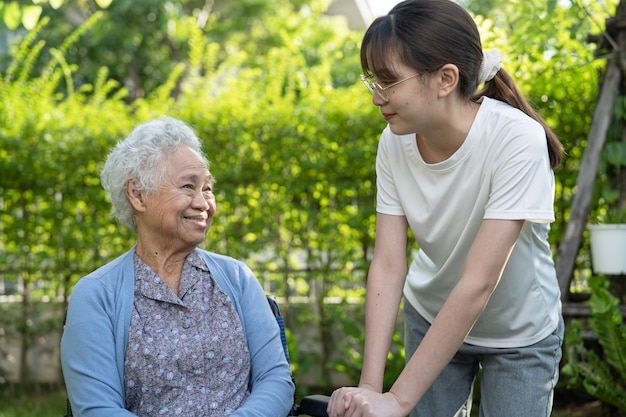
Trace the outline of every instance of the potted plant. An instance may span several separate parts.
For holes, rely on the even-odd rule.
[[[598,274],[617,275],[626,275],[626,95],[620,95],[614,103],[611,123],[607,136],[607,142],[604,147],[600,161],[596,189],[597,203],[595,215],[598,224],[593,224],[588,226],[590,236],[592,267],[594,272]]]
[[[619,275],[626,275],[626,209],[616,208],[607,210],[600,223],[587,225],[590,236],[592,267],[594,272],[598,274]]]

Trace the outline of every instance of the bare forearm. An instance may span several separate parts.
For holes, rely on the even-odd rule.
[[[407,412],[416,404],[437,377],[447,365],[458,350],[487,304],[500,279],[503,270],[513,249],[523,221],[505,221],[487,220],[482,225],[469,253],[460,280],[448,297],[420,345],[391,389],[391,393]]]
[[[376,245],[367,280],[366,313],[366,333],[364,352],[364,363],[359,385],[380,392],[382,388],[384,370],[398,313],[400,301],[407,271],[406,247],[407,225],[406,218],[399,216],[393,216],[378,214],[377,218]]]
[[[368,387],[377,391],[381,391],[385,366],[398,314],[404,280],[406,272],[401,270],[396,272],[396,276],[389,279],[381,279],[382,275],[375,276],[382,273],[372,269],[368,282],[366,302],[366,319],[364,355],[364,363],[359,385]]]
[[[433,323],[422,342],[390,390],[397,400],[408,413],[421,398],[459,349],[477,319],[483,310],[489,298],[490,291],[474,291],[470,292],[458,285],[451,294]]]

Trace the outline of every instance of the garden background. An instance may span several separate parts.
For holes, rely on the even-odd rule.
[[[109,203],[99,183],[99,172],[110,148],[140,122],[166,114],[189,122],[203,142],[215,178],[218,212],[203,247],[247,262],[268,292],[279,298],[285,316],[293,370],[301,394],[355,382],[360,371],[365,279],[374,244],[376,147],[384,122],[359,79],[359,44],[365,28],[350,28],[345,17],[328,15],[330,0],[111,0],[43,0],[35,1],[0,1],[0,306],[0,391],[49,390],[63,385],[58,363],[58,341],[68,300],[76,280],[129,249],[135,238],[111,218]],[[605,20],[616,13],[617,0],[460,0],[477,18],[485,49],[498,48],[504,56],[503,67],[512,74],[521,90],[562,140],[568,156],[557,170],[556,220],[552,226],[551,241],[555,255],[563,235],[606,60],[599,59],[597,45],[587,41],[590,34],[605,32]],[[626,165],[626,153],[620,136],[626,112],[623,98],[616,102],[610,135],[599,170],[589,220],[601,219],[618,197],[608,178],[612,169]],[[573,276],[573,291],[586,291],[591,269],[586,233]],[[404,361],[400,325],[389,356],[388,383],[395,378]]]

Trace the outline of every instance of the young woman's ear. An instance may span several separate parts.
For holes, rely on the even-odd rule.
[[[447,64],[442,67],[438,70],[439,92],[439,97],[445,97],[452,93],[456,88],[459,82],[459,71],[457,66],[453,64]]]
[[[126,184],[126,191],[127,197],[129,201],[135,210],[141,212],[145,210],[145,192],[136,179],[129,179]]]

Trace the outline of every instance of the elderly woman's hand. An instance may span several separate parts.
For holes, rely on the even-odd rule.
[[[329,402],[327,410],[329,417],[402,417],[406,414],[394,394],[390,392],[384,394],[365,387],[344,387],[334,391]]]

